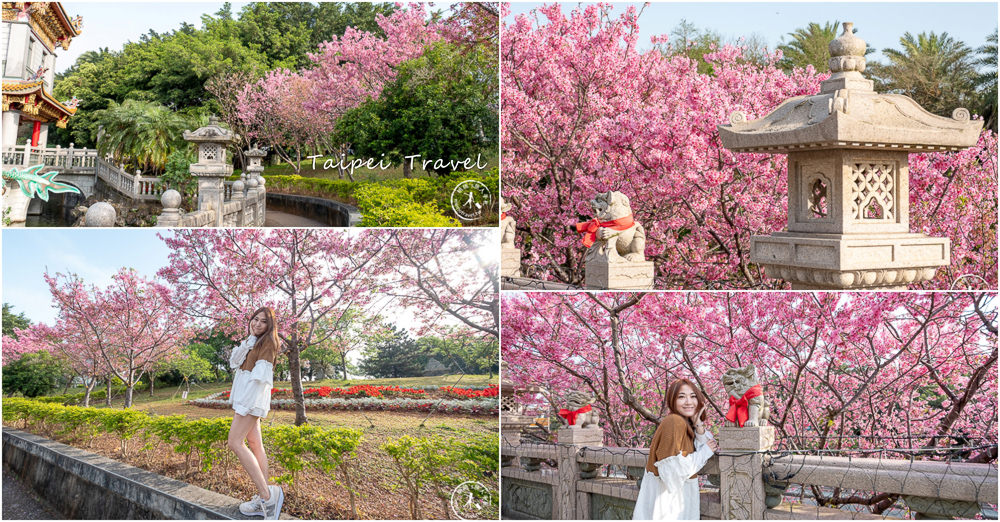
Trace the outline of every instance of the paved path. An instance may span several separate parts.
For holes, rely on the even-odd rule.
[[[270,210],[267,210],[264,226],[267,227],[326,227],[326,224],[304,217],[288,213]]]
[[[49,520],[66,518],[54,510],[32,490],[25,485],[17,475],[4,464],[2,476],[2,519],[7,520]]]

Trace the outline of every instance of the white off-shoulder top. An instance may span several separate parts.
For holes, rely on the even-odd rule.
[[[235,372],[232,388],[229,399],[230,404],[236,413],[247,416],[266,417],[270,409],[271,391],[273,384],[273,363],[263,359],[257,361],[251,371],[240,369],[247,355],[253,347],[257,339],[255,335],[250,335],[246,340],[233,350],[230,359],[230,366]]]

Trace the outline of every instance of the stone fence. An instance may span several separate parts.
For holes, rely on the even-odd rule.
[[[801,455],[767,451],[774,439],[774,428],[723,428],[718,431],[719,452],[698,473],[707,477],[701,490],[701,519],[881,519],[885,516],[792,502],[793,495],[785,491],[794,483],[804,491],[814,486],[829,492],[832,488],[899,495],[910,510],[922,518],[958,517],[971,518],[981,512],[980,503],[994,504],[997,500],[997,466],[993,464]],[[601,445],[603,435],[598,428],[566,428],[557,431],[558,444],[518,443],[507,433],[502,444],[502,505],[504,518],[526,519],[630,519],[649,450],[642,448],[608,448]]]
[[[80,170],[85,171],[94,171],[98,155],[96,149],[76,149],[72,142],[68,148],[57,147],[32,147],[29,141],[23,145],[5,148],[2,153],[2,162],[5,169],[16,166],[25,168],[41,164],[57,168],[62,171]]]

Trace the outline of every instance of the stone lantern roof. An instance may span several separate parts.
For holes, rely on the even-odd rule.
[[[187,141],[198,143],[209,143],[228,144],[234,142],[239,139],[239,135],[219,125],[217,117],[211,116],[209,119],[209,124],[194,131],[184,131],[183,138]]]
[[[866,64],[864,56],[866,43],[852,33],[853,23],[843,23],[844,32],[829,44],[831,77],[821,83],[820,94],[795,97],[785,101],[769,114],[758,120],[747,121],[744,113],[736,112],[730,116],[730,125],[718,126],[723,146],[735,152],[785,153],[798,150],[837,149],[871,149],[916,152],[961,150],[976,145],[983,124],[981,120],[971,122],[969,110],[956,108],[949,119],[929,113],[907,95],[881,94],[873,91],[873,82],[861,76]]]

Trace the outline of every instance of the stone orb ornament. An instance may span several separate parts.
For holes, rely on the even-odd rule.
[[[114,227],[117,216],[116,210],[110,203],[104,202],[97,202],[89,207],[85,215],[85,227]]]

